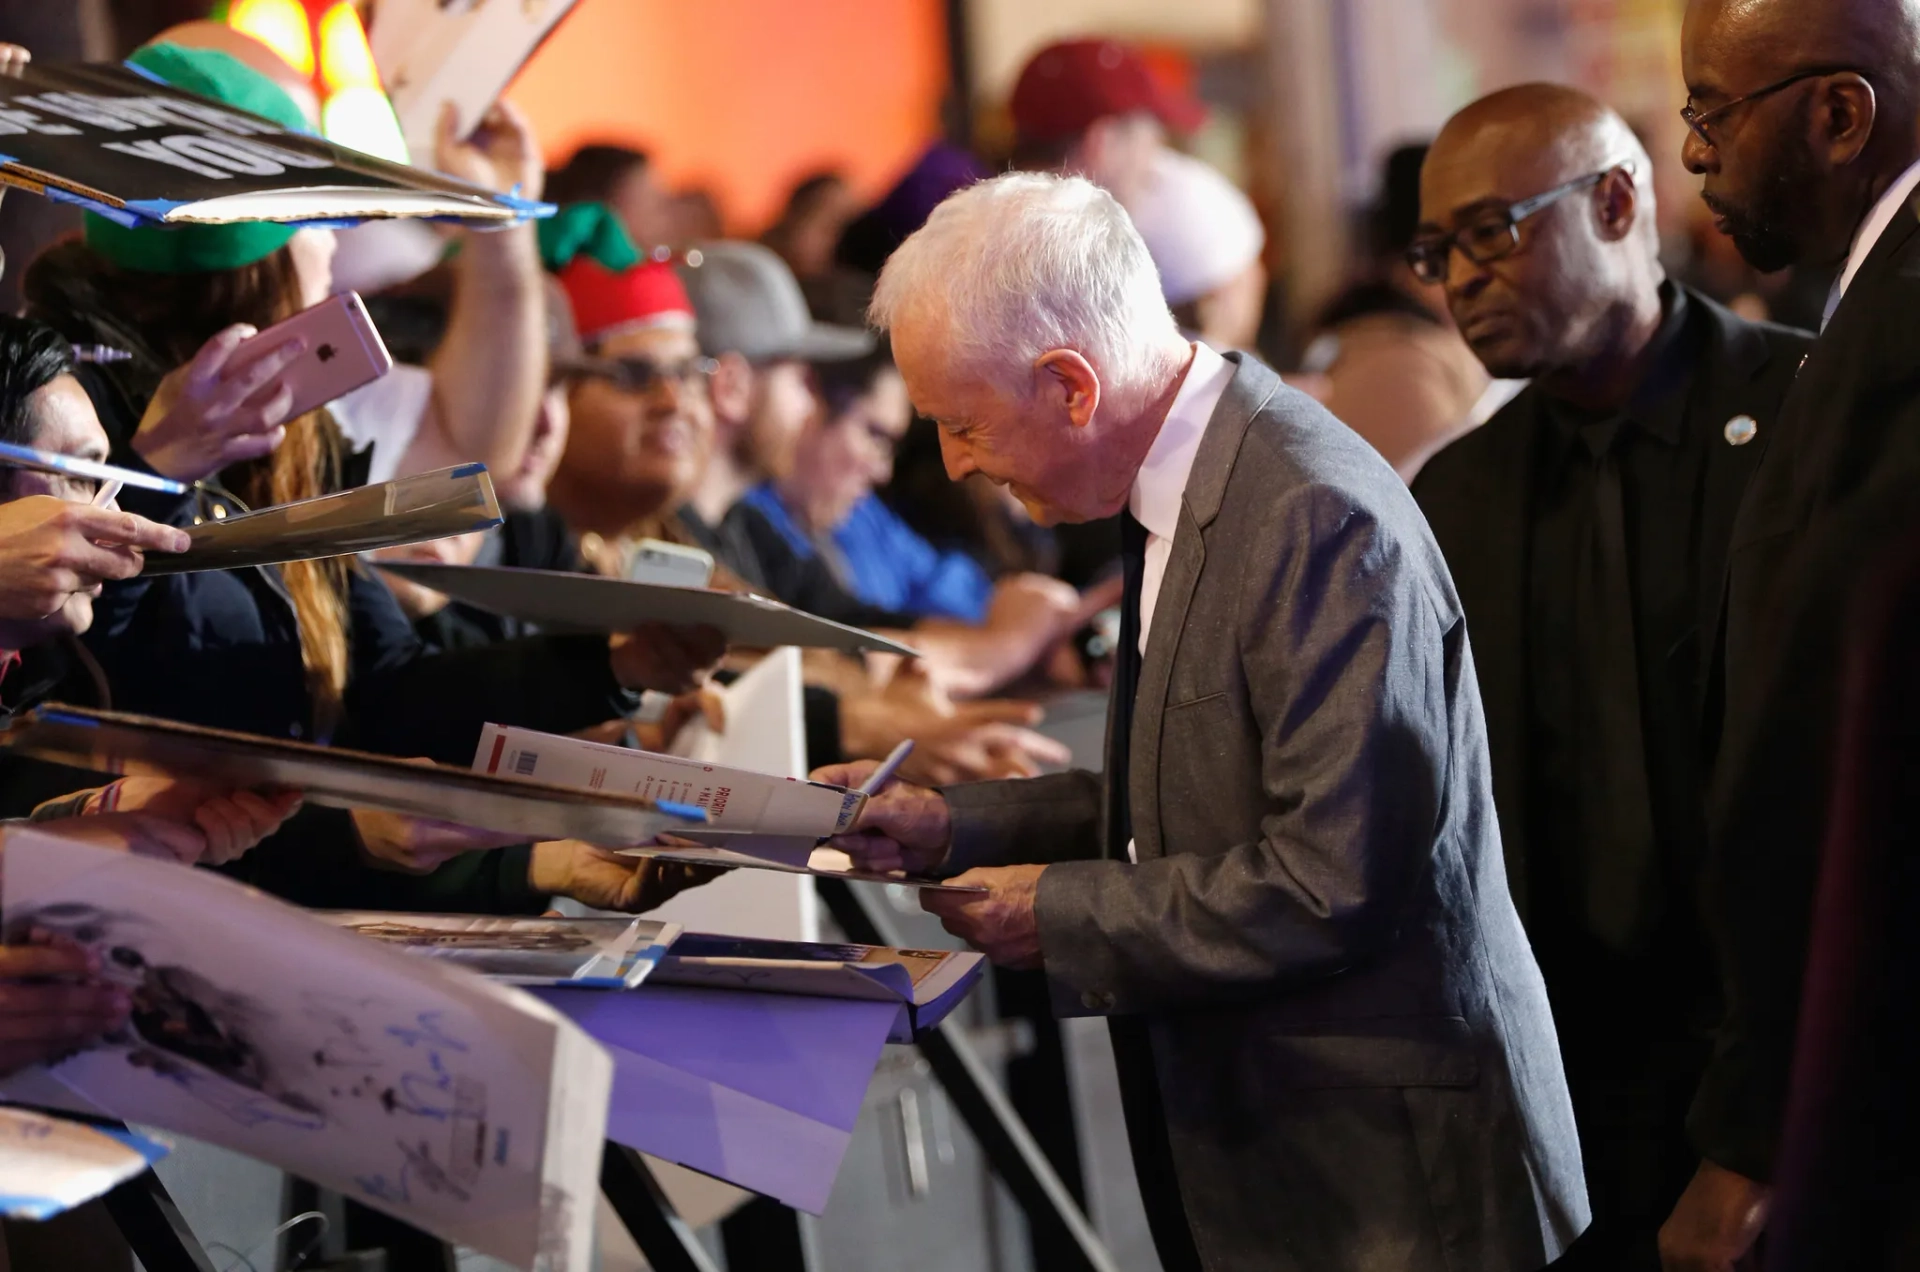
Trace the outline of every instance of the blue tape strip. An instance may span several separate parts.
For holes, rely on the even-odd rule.
[[[70,1203],[48,1198],[6,1194],[0,1194],[0,1214],[8,1218],[38,1221],[52,1217],[84,1202],[78,1201]]]
[[[662,812],[675,816],[702,822],[708,821],[707,811],[699,806],[658,799],[655,806]]]
[[[88,727],[99,727],[100,722],[86,717],[56,710],[42,708],[40,713],[42,719],[48,722]]]

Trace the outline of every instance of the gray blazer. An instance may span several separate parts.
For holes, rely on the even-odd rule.
[[[1087,772],[947,788],[955,835],[947,868],[1046,861],[1036,907],[1047,973],[1062,1013],[1142,1016],[1147,1023],[1179,1195],[1207,1269],[1531,1272],[1556,1257],[1589,1221],[1579,1147],[1546,993],[1507,888],[1491,789],[1485,726],[1459,602],[1439,550],[1405,485],[1365,442],[1258,362],[1243,358],[1200,443],[1142,666],[1130,739],[1109,738],[1109,773],[1125,769],[1140,864],[1126,862],[1123,837],[1102,827],[1102,779]]]

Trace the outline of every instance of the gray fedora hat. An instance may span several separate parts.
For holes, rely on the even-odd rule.
[[[697,314],[699,344],[708,356],[736,353],[755,363],[786,360],[833,362],[859,358],[875,349],[875,336],[867,330],[814,322],[798,283],[787,264],[771,250],[758,244],[738,241],[710,241],[686,253],[678,267]]]

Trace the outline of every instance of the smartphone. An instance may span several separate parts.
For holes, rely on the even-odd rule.
[[[640,539],[633,547],[627,566],[627,576],[630,580],[661,585],[704,588],[709,585],[714,567],[714,557],[701,549],[654,539]]]
[[[305,338],[307,350],[280,372],[279,380],[292,388],[294,402],[284,418],[291,421],[387,374],[394,364],[358,293],[348,292],[332,297],[266,329],[241,344],[229,358],[226,375],[230,375],[296,338]]]

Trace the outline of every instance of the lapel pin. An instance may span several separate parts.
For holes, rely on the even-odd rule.
[[[1754,439],[1758,430],[1757,422],[1751,415],[1741,414],[1730,419],[1724,426],[1723,434],[1728,444],[1736,447],[1745,445]]]

